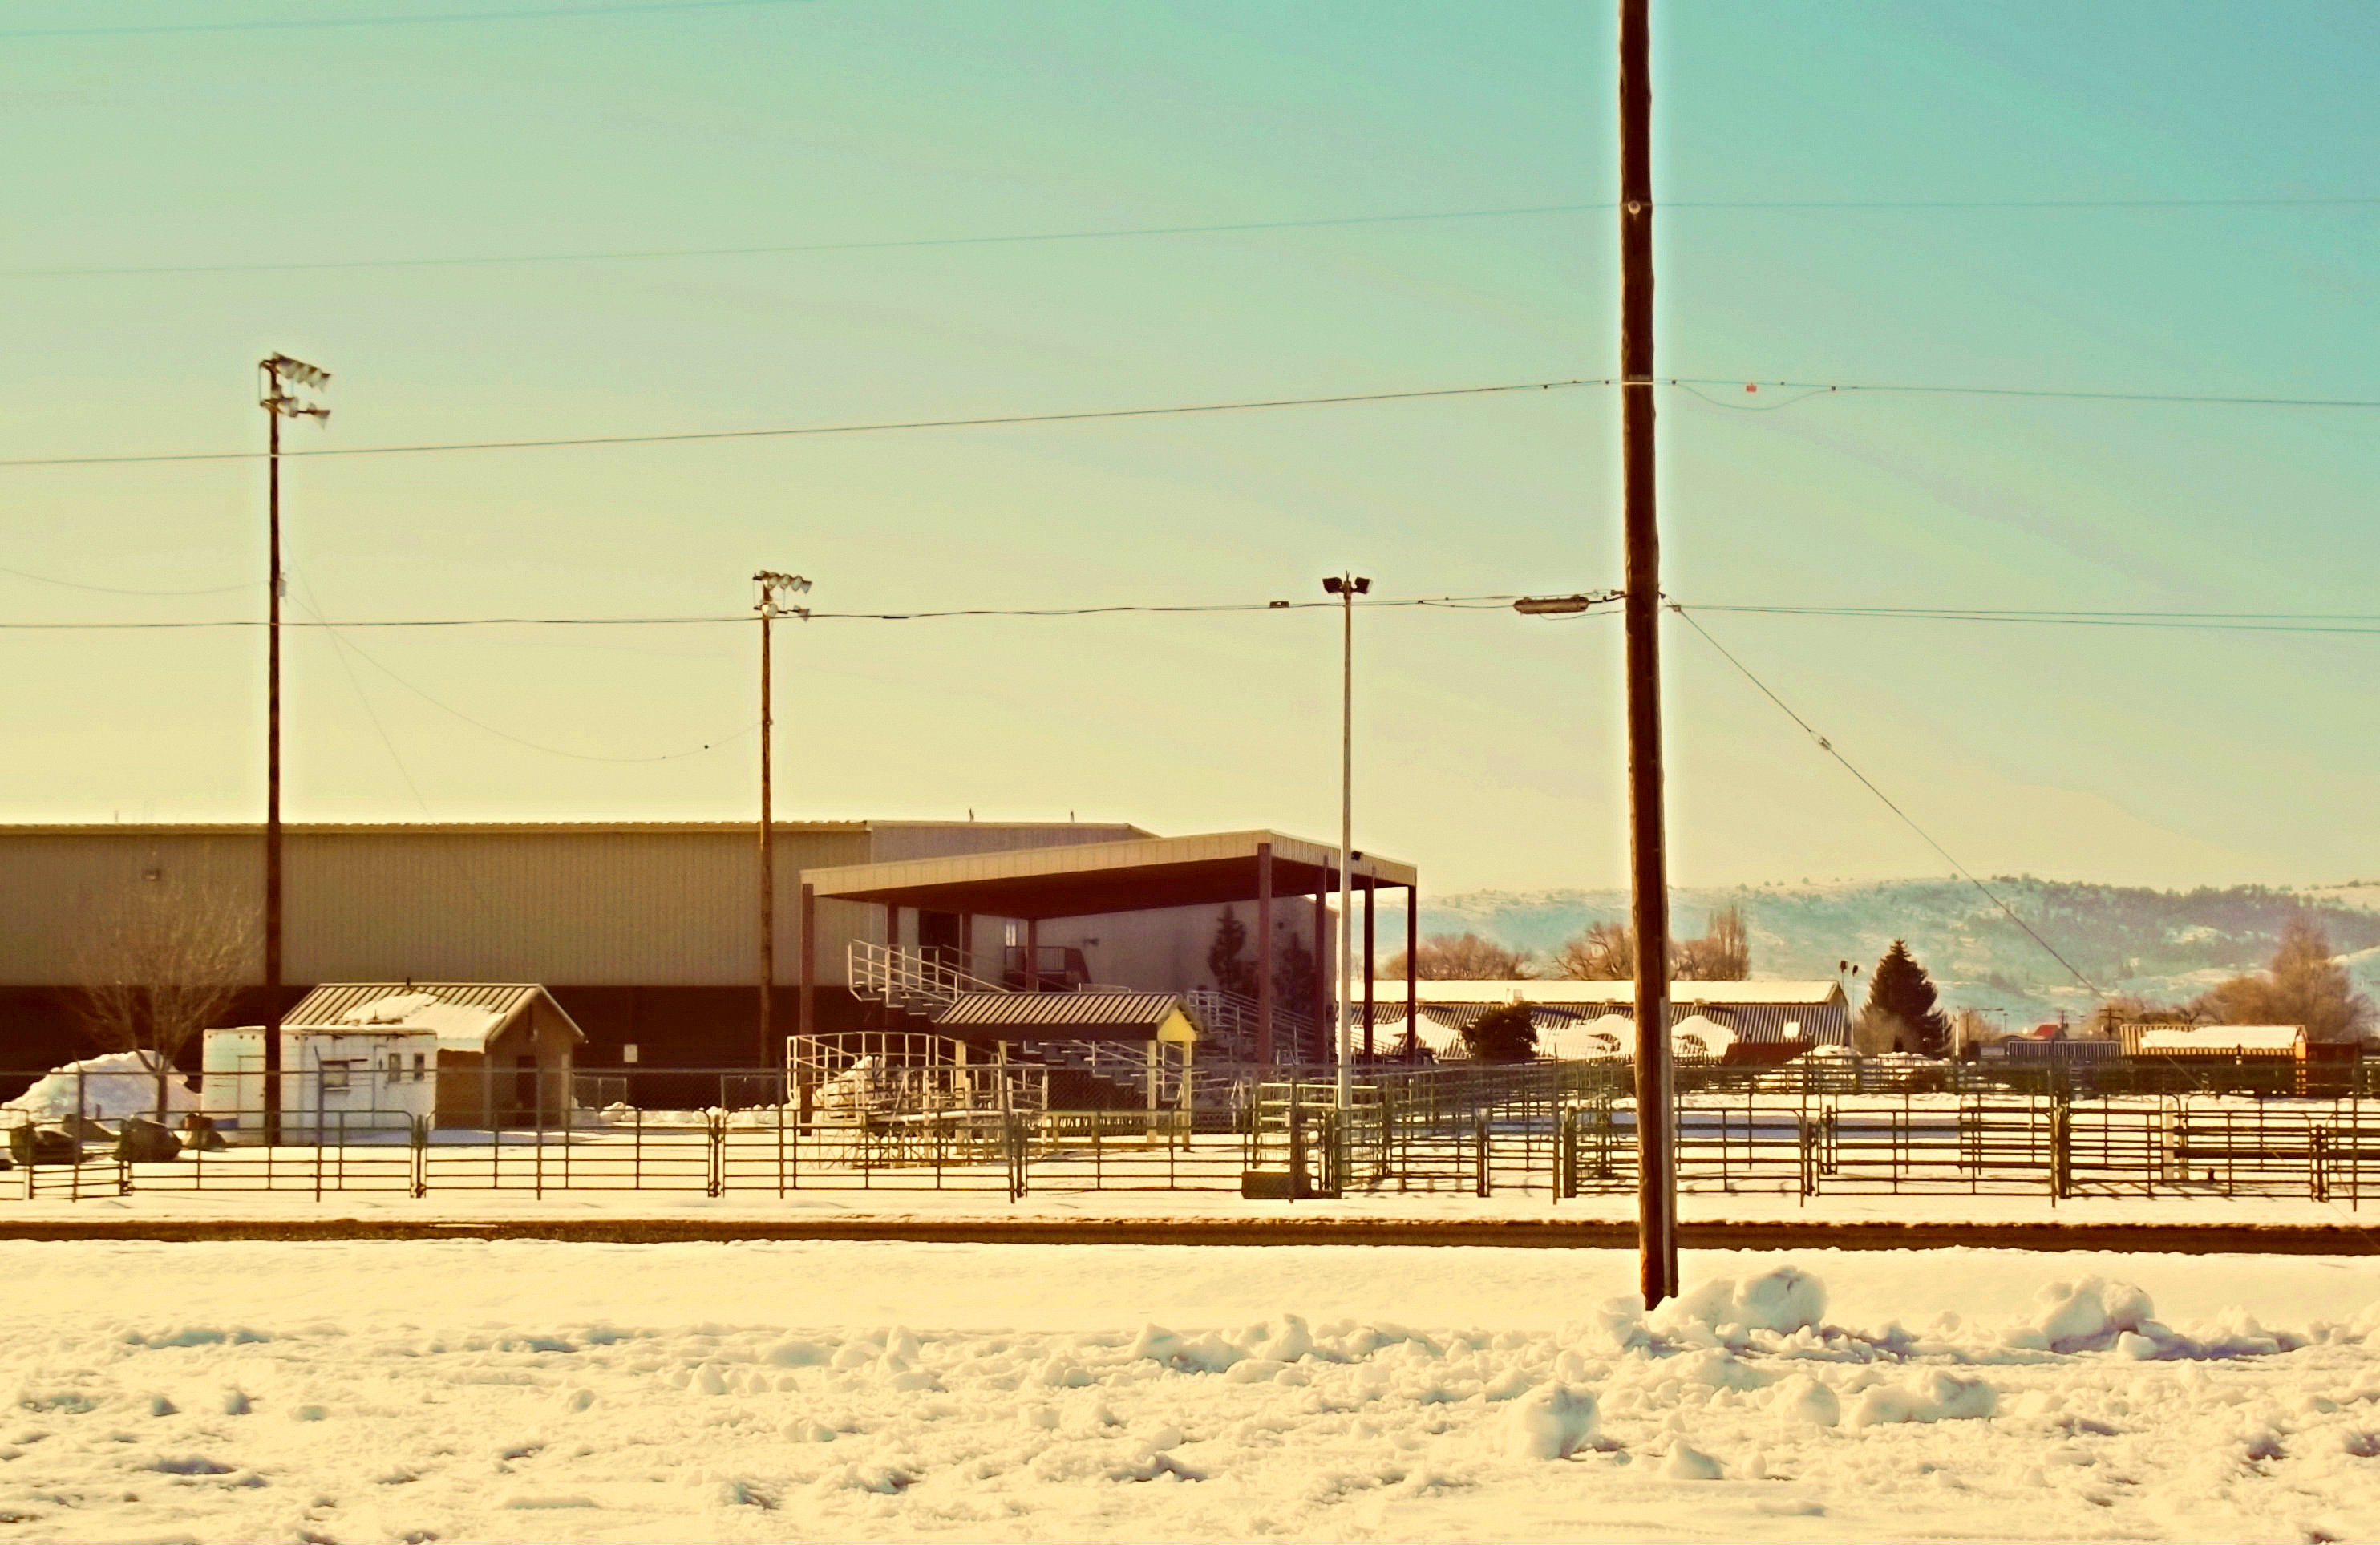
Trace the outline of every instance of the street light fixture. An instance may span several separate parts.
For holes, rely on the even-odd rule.
[[[760,713],[759,724],[760,796],[758,833],[759,870],[759,961],[757,1034],[761,1066],[771,1066],[774,963],[774,894],[772,814],[772,711],[771,624],[777,616],[789,615],[807,621],[810,614],[808,607],[784,604],[786,596],[809,592],[811,582],[804,577],[762,570],[752,577],[759,590],[755,607],[760,625]]]
[[[1524,597],[1513,601],[1513,610],[1524,615],[1569,614],[1585,612],[1595,603],[1595,599],[1582,593],[1564,596]]]
[[[1342,831],[1339,855],[1340,901],[1339,938],[1336,955],[1336,1022],[1337,1105],[1342,1115],[1352,1104],[1351,1054],[1351,999],[1348,968],[1352,949],[1352,776],[1353,602],[1356,596],[1369,593],[1370,578],[1351,574],[1323,578],[1324,593],[1340,597],[1342,603]]]

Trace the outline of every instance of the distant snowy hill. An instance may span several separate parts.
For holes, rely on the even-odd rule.
[[[1901,937],[1941,986],[1947,1005],[2004,1011],[2011,1027],[2088,1008],[2096,1000],[2034,941],[1965,882],[1936,879],[1676,891],[1671,901],[1678,932],[1700,933],[1711,910],[1732,904],[1742,907],[1752,945],[1754,977],[1805,979],[1836,976],[1839,961],[1871,967],[1892,940]],[[2301,906],[2310,908],[2366,991],[2380,991],[2380,882],[2297,891],[2253,886],[2180,892],[1996,877],[1991,887],[2030,927],[2099,988],[2168,1003],[2188,1000],[2221,979],[2265,965],[2286,917]],[[1483,891],[1425,899],[1420,926],[1425,933],[1475,931],[1545,956],[1593,921],[1625,919],[1628,897],[1620,891]],[[1383,953],[1398,946],[1383,933]]]

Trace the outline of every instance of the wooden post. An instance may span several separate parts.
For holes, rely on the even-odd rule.
[[[263,364],[271,384],[265,405],[269,422],[268,482],[269,527],[267,805],[264,835],[264,934],[262,943],[265,991],[263,1126],[267,1146],[281,1142],[284,940],[283,933],[283,864],[281,692],[281,605],[283,587],[280,505],[280,423],[282,393],[275,356]]]
[[[1374,941],[1376,877],[1368,874],[1364,881],[1363,987],[1363,1052],[1367,1061],[1376,1054],[1375,1040]]]
[[[1637,952],[1635,999],[1637,1042],[1634,1071],[1639,1167],[1640,1277],[1647,1309],[1679,1292],[1671,1070],[1666,1006],[1669,942],[1658,651],[1659,587],[1655,465],[1653,207],[1648,0],[1619,0],[1621,301],[1621,355],[1625,565],[1625,627],[1633,904]]]
[[[1273,865],[1271,844],[1259,842],[1257,852],[1257,991],[1258,1007],[1256,1057],[1260,1065],[1269,1065],[1274,1061],[1273,986],[1273,932],[1272,924]]]
[[[770,1044],[772,1035],[772,990],[775,972],[774,932],[774,848],[771,827],[771,609],[765,587],[759,614],[760,631],[759,689],[759,811],[758,827],[759,961],[759,966],[757,1034],[759,1065],[770,1066]]]

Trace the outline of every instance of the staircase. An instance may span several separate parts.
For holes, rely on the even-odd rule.
[[[1228,1063],[1256,1064],[1259,1004],[1252,998],[1213,988],[1198,988],[1183,993],[1184,1004],[1215,1045],[1209,1054]],[[1321,1063],[1331,1059],[1328,1040],[1310,1017],[1276,1004],[1273,1011],[1275,1061],[1285,1063]]]
[[[965,992],[1009,992],[1009,988],[971,975],[946,960],[941,953],[892,948],[856,940],[846,947],[847,983],[855,996],[881,1002],[890,1010],[929,1017],[948,1006]]]
[[[1010,993],[1013,989],[969,974],[935,952],[892,948],[856,940],[846,949],[847,981],[856,997],[882,1003],[889,1011],[929,1020],[967,993]],[[1054,1077],[1050,1100],[1052,1106],[1117,1110],[1144,1108],[1148,1101],[1148,1065],[1138,1050],[1084,1040],[1040,1040],[1014,1042],[1017,1061],[1048,1068]],[[1173,1108],[1182,1096],[1180,1067],[1160,1065],[1160,1108]]]

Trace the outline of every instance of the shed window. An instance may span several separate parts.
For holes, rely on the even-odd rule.
[[[321,1086],[324,1092],[344,1091],[350,1088],[350,1075],[352,1064],[346,1061],[325,1061],[320,1064]]]
[[[417,1052],[412,1054],[412,1076],[415,1082],[424,1081],[426,1077],[427,1062],[426,1052]]]

